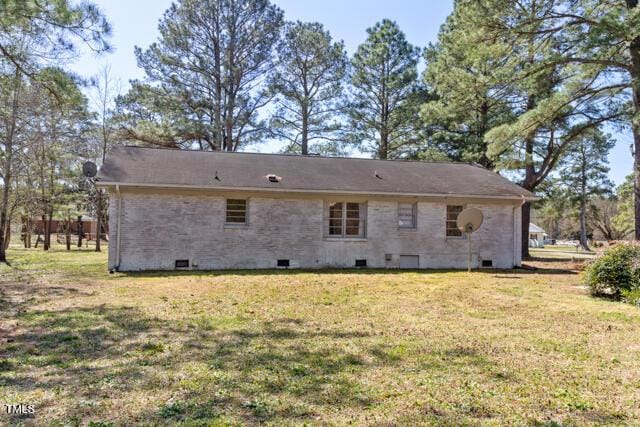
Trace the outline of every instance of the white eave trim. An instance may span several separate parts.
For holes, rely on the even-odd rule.
[[[494,196],[466,194],[426,193],[375,192],[359,191],[331,190],[284,189],[280,188],[244,187],[220,187],[174,184],[127,183],[103,181],[99,181],[95,183],[99,187],[114,187],[112,186],[139,188],[157,188],[180,189],[217,191],[238,191],[287,193],[306,194],[335,194],[356,195],[391,196],[414,197],[439,197],[462,198],[472,198],[502,200],[535,201],[540,199],[537,197],[527,197],[523,195],[506,196],[498,195]]]

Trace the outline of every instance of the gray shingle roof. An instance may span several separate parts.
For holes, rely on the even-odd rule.
[[[377,194],[473,196],[503,198],[535,198],[532,193],[489,170],[472,164],[368,159],[245,153],[207,152],[120,146],[113,148],[99,171],[98,180],[105,186],[113,184],[142,186],[269,190],[286,191]],[[282,178],[279,183],[270,182],[267,177],[270,173]]]

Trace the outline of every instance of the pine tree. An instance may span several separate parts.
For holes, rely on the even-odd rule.
[[[352,99],[349,111],[351,133],[350,139],[364,151],[373,152],[376,157],[382,159],[399,157],[411,149],[417,142],[416,126],[419,122],[419,107],[423,99],[424,93],[417,80],[417,66],[420,50],[406,41],[404,34],[395,22],[386,19],[367,30],[367,40],[359,46],[351,62],[351,83],[353,87]]]
[[[452,160],[474,162],[491,169],[495,168],[495,159],[487,157],[486,133],[494,127],[507,122],[512,118],[510,99],[512,89],[509,85],[499,83],[509,81],[512,76],[513,70],[507,59],[512,47],[497,39],[490,42],[484,42],[483,11],[475,2],[466,2],[456,7],[440,30],[437,43],[428,47],[425,51],[425,58],[427,65],[423,78],[434,99],[424,105],[421,112],[423,120],[430,131],[429,144],[448,154]]]
[[[469,115],[466,110],[474,110],[474,103],[448,104],[452,108],[445,116],[459,121],[458,127],[464,129],[478,128],[478,122],[493,126],[484,132],[487,159],[498,169],[518,171],[521,186],[531,191],[539,187],[557,167],[565,151],[585,134],[620,115],[619,111],[604,102],[602,94],[596,93],[590,97],[584,96],[586,88],[597,78],[589,69],[579,66],[539,67],[563,54],[568,33],[550,26],[549,20],[559,12],[554,8],[559,0],[525,0],[517,2],[506,0],[458,0],[455,9],[471,8],[473,14],[457,13],[465,18],[456,22],[458,33],[472,37],[468,42],[458,45],[461,57],[475,60],[462,66],[488,71],[483,74],[469,73],[473,76],[481,76],[479,93],[497,97],[509,111],[492,122],[477,119],[478,113]],[[522,256],[527,256],[531,204],[525,203],[522,209]],[[448,97],[452,98],[468,96],[468,92],[474,89],[469,85],[461,84],[459,88],[450,83]],[[448,70],[442,66],[439,74],[445,74]],[[495,46],[494,50],[482,46]],[[477,50],[483,55],[474,55]]]
[[[283,20],[283,12],[267,0],[179,0],[166,11],[159,25],[160,38],[145,50],[136,47],[137,64],[147,73],[144,81],[133,81],[131,91],[119,100],[121,116],[125,123],[129,138],[146,143],[177,147],[235,151],[242,145],[255,140],[265,133],[266,125],[258,113],[273,97],[265,82],[273,66],[273,48],[279,38]]]
[[[0,0],[0,198],[0,262],[7,262],[6,249],[10,229],[12,202],[15,198],[16,179],[19,155],[23,152],[25,139],[19,130],[23,106],[25,85],[34,84],[47,90],[56,100],[59,105],[65,105],[68,85],[63,73],[41,72],[42,68],[53,63],[59,64],[77,57],[79,44],[97,53],[108,51],[110,47],[107,41],[110,31],[109,23],[95,4],[88,2],[75,3],[68,0],[44,1]]]
[[[554,46],[553,55],[539,57],[526,71],[513,78],[519,80],[541,72],[555,73],[561,70],[565,71],[564,76],[574,74],[570,89],[564,93],[564,99],[557,97],[553,105],[549,105],[548,111],[554,109],[561,110],[568,106],[591,106],[584,118],[588,117],[597,125],[603,123],[624,124],[631,129],[634,140],[634,147],[636,239],[640,239],[640,7],[637,0],[529,0],[515,4],[533,4],[539,13],[521,14],[521,19],[491,19],[489,34],[509,34],[514,46],[529,40],[537,40],[538,44]],[[488,10],[500,10],[515,3],[505,0],[502,4],[492,1],[478,0]]]
[[[596,198],[611,191],[612,185],[608,178],[608,155],[615,143],[609,135],[603,134],[597,129],[584,135],[569,148],[564,159],[560,174],[567,189],[570,201],[578,210],[580,229],[579,238],[581,246],[586,250],[590,250],[587,237],[587,211]]]
[[[634,174],[626,175],[624,182],[616,188],[617,206],[617,212],[612,221],[614,226],[618,229],[624,231],[632,231],[636,228],[634,212],[634,203],[635,199],[634,194]]]
[[[341,128],[337,118],[339,114],[343,110],[342,95],[348,62],[343,42],[333,42],[329,33],[318,23],[308,23],[297,22],[287,24],[282,39],[276,47],[278,67],[271,83],[273,90],[278,94],[277,109],[271,120],[271,131],[275,136],[288,142],[287,151],[309,154],[310,150],[314,152],[334,152],[338,150],[336,132]]]

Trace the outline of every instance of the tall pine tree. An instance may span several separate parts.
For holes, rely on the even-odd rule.
[[[273,48],[278,40],[283,22],[283,12],[267,0],[179,0],[166,11],[159,25],[160,38],[146,50],[135,48],[138,64],[146,73],[145,81],[133,81],[131,91],[118,102],[130,138],[147,143],[167,146],[232,151],[264,134],[267,126],[258,113],[273,97],[266,83],[273,66]]]
[[[396,23],[386,19],[367,30],[367,40],[359,46],[352,60],[351,84],[353,88],[352,99],[349,111],[351,133],[350,139],[364,151],[372,152],[379,159],[396,158],[408,152],[417,141],[416,126],[419,122],[419,108],[423,93],[417,81],[417,66],[420,50],[406,41],[405,36]]]
[[[585,250],[590,251],[587,236],[587,213],[597,197],[610,192],[612,185],[608,178],[608,155],[615,143],[609,136],[596,129],[584,135],[569,148],[564,159],[560,175],[568,191],[569,199],[577,210],[579,219],[579,236],[580,244]]]
[[[318,23],[308,23],[297,22],[287,24],[283,36],[276,49],[278,65],[271,85],[278,95],[277,102],[277,109],[271,120],[271,132],[280,139],[287,141],[288,145],[286,151],[309,154],[310,148],[314,152],[336,152],[339,139],[336,134],[340,127],[337,117],[344,108],[342,98],[348,59],[342,42],[333,42],[329,33]]]
[[[487,155],[486,133],[494,127],[507,122],[512,118],[511,103],[512,87],[507,84],[498,84],[502,81],[507,82],[512,76],[513,70],[508,62],[508,56],[512,47],[497,39],[489,43],[481,43],[483,36],[483,10],[474,2],[467,2],[462,6],[457,6],[440,30],[437,43],[428,47],[424,52],[427,65],[423,78],[433,98],[422,107],[422,117],[430,131],[429,146],[445,153],[453,160],[475,162],[491,169],[495,168],[495,160]]]

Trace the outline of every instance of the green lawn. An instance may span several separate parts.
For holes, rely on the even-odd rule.
[[[245,271],[206,273],[107,274],[105,255],[84,250],[43,252],[13,248],[9,252],[13,267],[0,266],[0,403],[33,403],[37,413],[32,417],[0,415],[0,423],[88,425],[172,424],[182,422],[187,425],[298,424],[413,425],[417,424],[532,425],[638,424],[640,417],[640,310],[630,305],[590,298],[577,273],[558,261],[538,261],[539,271],[433,272],[355,271]]]
[[[530,255],[537,258],[555,258],[561,260],[585,260],[594,259],[597,253],[593,252],[587,252],[580,248],[577,249],[573,246],[565,246],[547,245],[543,248],[529,248]]]

